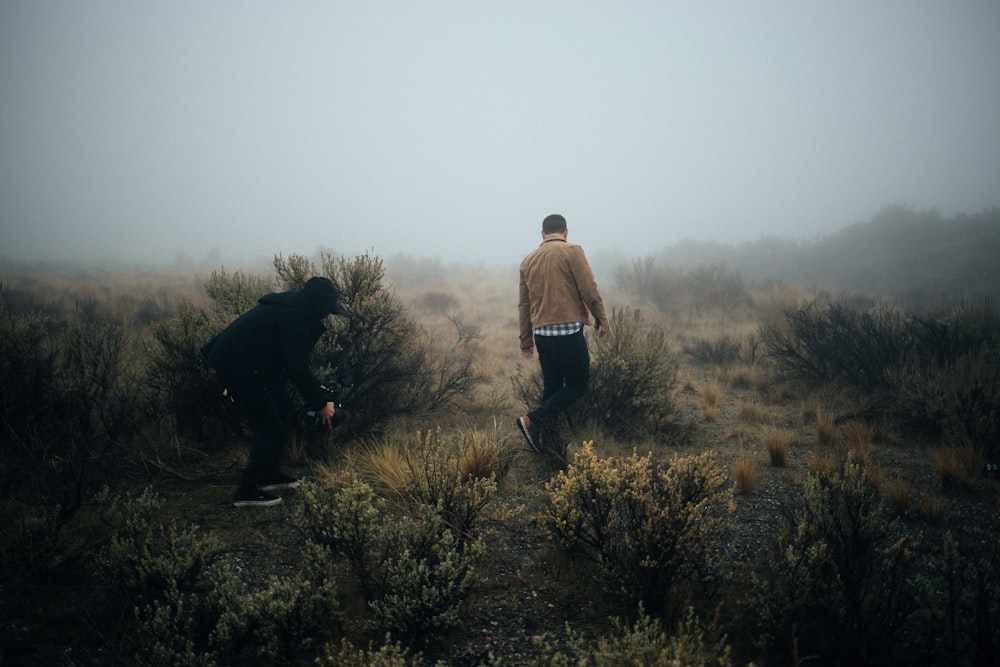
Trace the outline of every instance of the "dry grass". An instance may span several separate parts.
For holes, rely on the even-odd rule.
[[[402,496],[406,492],[409,482],[409,468],[406,456],[397,443],[390,440],[368,443],[357,451],[357,458],[353,463],[363,479],[368,483],[381,495],[393,497]]]
[[[982,453],[970,442],[965,442],[959,445],[953,446],[944,445],[933,448],[931,453],[935,468],[941,480],[943,487],[961,490],[974,488],[979,472],[983,469],[984,461]]]
[[[746,402],[740,401],[737,405],[737,410],[738,418],[743,422],[747,424],[757,425],[773,423],[774,419],[773,415],[767,410],[755,402]]]
[[[703,405],[702,411],[706,421],[713,422],[718,419],[719,411],[719,405],[721,393],[719,387],[716,383],[709,383],[701,388],[699,393],[702,399]]]
[[[764,428],[761,433],[761,438],[767,450],[771,464],[776,467],[784,467],[787,462],[788,455],[791,445],[794,440],[794,434],[791,430],[770,426]]]
[[[870,459],[875,433],[875,429],[865,422],[853,420],[845,423],[840,427],[848,450],[848,457],[850,462],[861,465],[865,463]]]
[[[912,485],[910,481],[897,472],[886,476],[882,476],[879,485],[884,493],[889,504],[898,515],[904,515],[910,509],[913,499]]]
[[[832,446],[836,440],[836,427],[834,421],[825,416],[821,411],[817,409],[815,419],[817,439],[820,444],[826,446]]]
[[[736,492],[742,495],[750,494],[755,490],[756,484],[756,461],[753,455],[747,452],[746,448],[741,447],[738,453],[734,468],[733,474],[735,482]]]
[[[941,493],[935,491],[921,497],[918,508],[921,518],[928,523],[936,525],[943,523],[947,515],[948,509],[948,502]]]
[[[843,464],[843,460],[841,456],[833,451],[810,455],[807,464],[808,471],[815,476],[825,479],[833,478],[838,474]]]

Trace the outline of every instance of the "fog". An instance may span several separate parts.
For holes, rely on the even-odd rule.
[[[870,218],[885,205],[900,204],[952,215],[1000,205],[1000,4],[993,0],[951,2],[906,0],[804,2],[510,1],[137,2],[5,0],[0,11],[0,256],[18,260],[174,262],[178,259],[235,263],[281,253],[398,253],[466,262],[515,263],[537,243],[541,219],[554,211],[568,217],[571,239],[593,252],[612,251],[637,257],[685,239],[737,242],[771,236],[811,239]]]

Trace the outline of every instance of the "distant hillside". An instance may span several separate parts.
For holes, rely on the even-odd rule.
[[[711,242],[685,241],[664,249],[655,259],[676,266],[723,264],[753,281],[773,280],[800,283],[831,291],[861,292],[911,304],[929,304],[1000,296],[1000,208],[994,208],[975,215],[961,215],[947,220],[936,211],[916,211],[908,207],[894,206],[881,210],[870,222],[851,225],[816,242],[799,242],[770,237],[735,246]]]

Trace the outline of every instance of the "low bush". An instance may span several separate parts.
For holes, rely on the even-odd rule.
[[[901,631],[914,615],[916,595],[908,539],[862,467],[846,464],[836,475],[810,476],[805,480],[801,506],[785,508],[783,524],[772,542],[759,572],[752,578],[748,612],[758,621],[761,649],[779,663],[800,655],[816,656],[817,664],[852,664],[881,659],[890,662],[901,660]]]
[[[475,567],[486,549],[480,539],[460,539],[442,520],[438,507],[420,505],[411,513],[391,512],[366,484],[356,481],[338,490],[320,488],[314,484],[306,484],[302,494],[304,502],[296,520],[314,543],[346,562],[370,613],[364,626],[372,632],[387,633],[404,642],[428,642],[459,623],[459,606],[468,594],[475,579]]]
[[[928,630],[923,636],[927,656],[932,656],[942,663],[981,665],[1000,664],[1000,557],[1000,526],[995,520],[985,540],[963,540],[951,532],[946,533],[939,550],[934,555],[932,571],[922,580],[923,608],[927,614],[925,621]]]
[[[0,571],[7,581],[15,582],[54,566],[68,545],[61,542],[64,528],[90,495],[122,464],[132,459],[132,449],[143,415],[147,413],[144,392],[135,379],[130,340],[121,322],[91,301],[77,308],[65,321],[54,323],[31,313],[11,314],[0,302],[0,468],[0,483],[4,485],[6,501],[0,509]]]
[[[308,544],[295,574],[251,583],[242,579],[240,570],[226,561],[229,556],[217,539],[194,526],[158,522],[163,500],[149,488],[139,494],[115,498],[105,493],[99,500],[105,520],[112,529],[110,540],[97,559],[97,574],[107,593],[105,616],[112,621],[104,630],[115,634],[107,640],[122,660],[151,665],[178,665],[271,664],[309,655],[317,643],[337,635],[340,625],[335,582],[329,561],[317,546]]]
[[[573,424],[589,424],[601,428],[605,433],[627,441],[654,434],[658,437],[683,436],[686,427],[680,420],[676,397],[678,364],[670,348],[664,331],[646,324],[639,312],[627,309],[613,309],[609,324],[612,335],[605,338],[591,338],[591,372],[588,392],[567,412],[566,418]],[[513,392],[526,409],[533,409],[540,401],[542,390],[541,374],[535,369],[527,377],[518,370],[512,377]]]
[[[545,486],[551,501],[543,517],[562,549],[600,565],[612,589],[658,613],[690,598],[694,592],[715,583],[722,561],[717,548],[730,526],[727,508],[732,496],[726,473],[718,466],[713,453],[676,458],[661,466],[647,457],[599,458],[588,441],[570,464]]]
[[[540,667],[615,667],[619,665],[641,665],[645,667],[730,667],[734,664],[725,638],[701,621],[690,607],[684,619],[677,623],[675,634],[669,634],[658,619],[652,618],[640,606],[639,615],[632,625],[618,618],[612,618],[612,632],[594,639],[566,627],[568,638],[564,644],[557,644],[547,634],[533,639],[541,650],[541,655],[534,664]]]

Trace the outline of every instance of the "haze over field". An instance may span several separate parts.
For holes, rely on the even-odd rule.
[[[537,242],[541,218],[554,211],[568,216],[571,237],[593,253],[609,249],[640,256],[687,238],[736,242],[770,236],[813,238],[870,218],[887,203],[938,209],[947,216],[1000,205],[1000,4],[994,0],[839,2],[547,2],[371,1],[359,2],[44,2],[9,0],[0,4],[0,252],[9,258],[163,263],[209,257],[230,263],[281,253],[313,254],[320,247],[343,253],[409,254],[458,261],[515,262]]]

